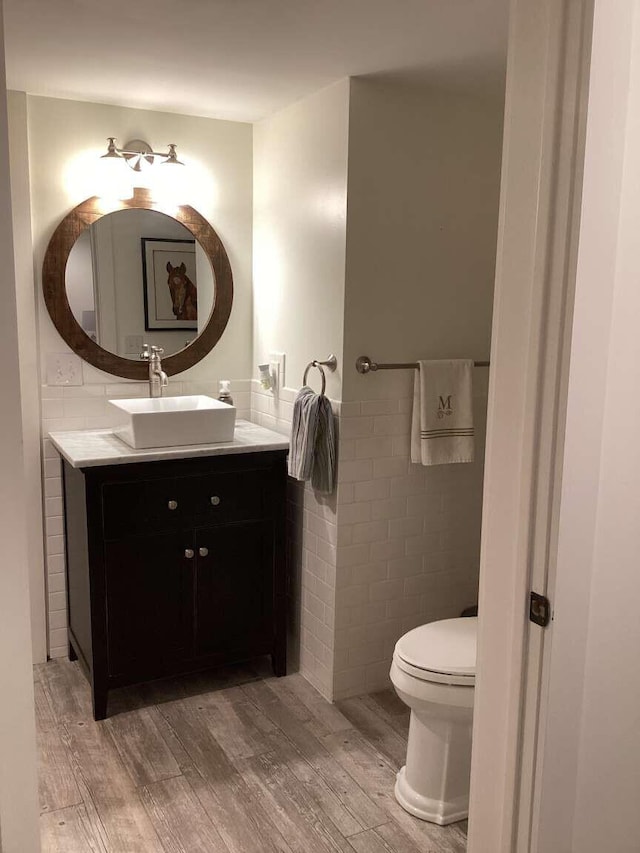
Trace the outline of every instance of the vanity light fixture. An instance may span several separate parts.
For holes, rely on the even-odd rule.
[[[182,169],[166,168],[170,166],[185,166],[177,157],[176,143],[169,144],[167,153],[155,152],[145,140],[135,139],[127,142],[123,148],[117,148],[115,137],[108,137],[107,152],[100,157],[102,178],[105,189],[97,195],[125,199],[131,198],[133,187],[140,187],[149,189],[157,200],[171,205],[177,203],[184,191],[183,182],[184,173]],[[124,168],[124,163],[133,171]],[[153,168],[157,163],[160,168]]]
[[[148,165],[154,165],[157,157],[160,161],[160,165],[184,165],[177,157],[176,144],[168,144],[169,153],[154,152],[148,143],[143,140],[131,140],[121,149],[116,146],[116,137],[109,137],[107,151],[100,159],[124,160],[135,172],[140,172]]]

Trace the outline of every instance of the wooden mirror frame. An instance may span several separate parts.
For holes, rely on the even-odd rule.
[[[124,209],[154,210],[175,219],[188,229],[202,247],[213,268],[215,284],[214,307],[207,323],[197,338],[187,347],[162,359],[163,368],[168,375],[175,375],[195,365],[209,353],[220,339],[229,320],[233,298],[233,279],[230,263],[224,246],[216,232],[204,217],[193,208],[186,205],[178,206],[169,213],[162,205],[152,201],[148,190],[135,189],[133,198],[122,202],[110,202],[95,196],[87,199],[72,210],[58,225],[47,247],[43,265],[43,295],[48,312],[59,334],[72,350],[91,365],[112,375],[143,381],[148,379],[148,363],[125,358],[102,348],[85,333],[72,313],[67,296],[65,276],[69,254],[80,234],[103,216]]]

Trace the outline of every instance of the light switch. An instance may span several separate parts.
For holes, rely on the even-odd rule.
[[[47,366],[47,384],[58,386],[78,386],[83,384],[82,373],[82,363],[80,358],[73,353],[49,353],[46,358]]]

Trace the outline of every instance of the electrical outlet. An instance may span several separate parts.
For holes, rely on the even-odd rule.
[[[49,353],[46,358],[47,374],[47,384],[57,386],[79,386],[83,384],[82,373],[82,363],[80,358],[73,353]]]
[[[285,362],[286,358],[285,353],[279,352],[270,352],[268,355],[271,371],[275,381],[274,393],[277,394],[281,388],[285,387],[286,382],[285,371]]]

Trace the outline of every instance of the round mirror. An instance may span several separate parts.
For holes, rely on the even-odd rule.
[[[81,233],[72,248],[66,264],[65,283],[67,298],[74,317],[88,336],[109,352],[138,361],[144,343],[163,347],[165,356],[172,355],[192,343],[208,322],[214,302],[214,279],[212,267],[203,249],[186,227],[172,217],[154,210],[130,209],[116,211],[102,217]]]
[[[108,373],[135,379],[147,379],[147,364],[140,359],[144,343],[164,348],[163,367],[169,375],[183,371],[204,357],[219,340],[230,315],[233,291],[231,271],[225,248],[209,223],[192,208],[183,205],[170,216],[160,210],[143,191],[137,190],[133,200],[109,205],[94,197],[75,208],[58,226],[47,249],[43,271],[43,289],[50,316],[64,340],[84,359]]]

